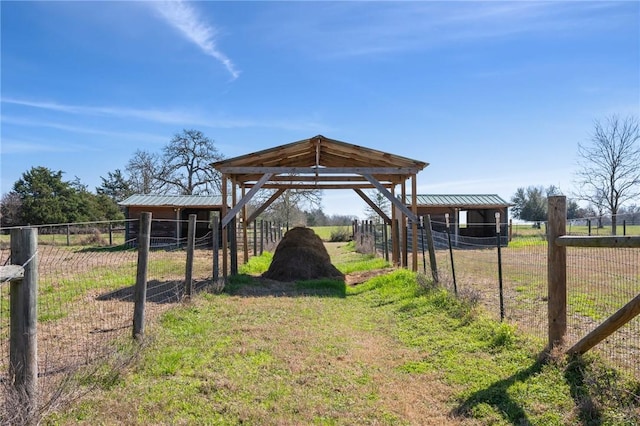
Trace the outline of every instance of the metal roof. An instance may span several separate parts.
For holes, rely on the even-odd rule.
[[[418,206],[443,207],[509,207],[511,204],[507,202],[496,194],[430,194],[426,195],[416,195]],[[412,196],[408,195],[406,198],[407,202],[410,202]]]
[[[201,207],[222,206],[222,198],[218,195],[213,196],[209,195],[164,195],[142,194],[135,194],[117,204],[124,206],[155,206],[178,207]]]

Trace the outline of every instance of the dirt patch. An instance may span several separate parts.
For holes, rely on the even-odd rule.
[[[308,228],[297,227],[288,231],[278,245],[268,271],[263,274],[264,278],[280,281],[286,281],[305,280],[323,278],[331,278],[344,280],[344,276],[331,262],[330,257],[321,238]]]
[[[394,268],[383,268],[385,269],[380,269],[363,271],[350,273],[345,276],[345,282],[347,285],[354,286],[365,282],[373,278],[378,276],[385,275],[395,270]]]

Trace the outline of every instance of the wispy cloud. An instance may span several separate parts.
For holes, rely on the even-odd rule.
[[[107,106],[93,106],[66,104],[50,101],[31,100],[7,97],[1,97],[0,103],[82,116],[113,117],[124,119],[133,119],[171,125],[229,129],[238,128],[271,128],[288,130],[327,131],[332,130],[316,118],[264,118],[260,119],[227,117],[214,116],[209,113],[198,113],[175,110],[140,109],[136,108]],[[56,127],[62,130],[66,126],[68,130],[72,130],[66,125],[43,120],[38,122],[41,127]],[[86,132],[99,133],[101,130],[81,128],[77,132]],[[27,123],[23,121],[22,125],[37,125],[33,119]],[[3,116],[2,121],[6,121]]]
[[[159,13],[168,23],[179,31],[186,38],[195,44],[206,54],[221,62],[234,79],[238,78],[240,73],[236,68],[233,62],[217,47],[216,40],[216,29],[205,21],[191,5],[181,0],[171,1],[153,2],[151,3]]]
[[[629,20],[629,6],[618,2],[604,6],[600,2],[594,6],[588,2],[494,2],[315,2],[291,5],[290,1],[270,10],[263,20],[269,27],[265,34],[272,42],[282,46],[292,46],[325,57],[335,57],[377,55],[392,52],[403,52],[482,40],[511,38],[531,34],[562,36],[574,36],[577,29],[581,31],[602,31]],[[275,26],[271,23],[277,19],[280,25]]]
[[[32,141],[9,139],[3,138],[1,149],[3,155],[8,154],[40,153],[49,152],[51,153],[56,152],[74,152],[95,151],[95,148],[86,145],[84,146],[72,144],[58,143],[53,143],[49,140],[40,142]]]

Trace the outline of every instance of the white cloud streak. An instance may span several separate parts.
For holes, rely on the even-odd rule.
[[[222,52],[217,47],[215,38],[216,34],[216,29],[201,19],[196,10],[184,1],[180,0],[170,1],[155,2],[151,3],[159,13],[169,24],[175,28],[187,39],[199,47],[203,52],[219,61],[227,70],[231,75],[234,80],[239,77],[240,72],[236,68],[233,62]]]
[[[289,119],[285,120],[268,118],[258,120],[254,119],[219,117],[212,117],[207,114],[202,114],[180,111],[169,111],[153,109],[142,109],[123,107],[101,106],[90,106],[66,104],[50,101],[29,100],[7,97],[1,97],[0,102],[6,104],[82,116],[115,117],[123,119],[134,119],[164,124],[184,126],[195,126],[211,128],[223,128],[227,129],[240,128],[271,128],[288,130],[313,131],[328,131],[332,129],[314,119]],[[44,127],[60,127],[65,125],[54,125],[49,121],[39,123]],[[32,119],[29,125],[35,125]],[[98,133],[98,130],[92,130],[93,133]]]

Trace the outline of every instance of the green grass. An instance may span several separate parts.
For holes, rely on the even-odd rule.
[[[332,233],[338,233],[348,231],[349,235],[351,232],[351,225],[341,225],[339,226],[323,226],[309,227],[324,241],[330,241]]]
[[[480,307],[463,302],[421,276],[406,270],[398,270],[350,288],[331,280],[318,280],[293,284],[308,291],[304,295],[283,297],[272,295],[247,296],[251,292],[214,295],[205,293],[164,314],[159,323],[147,330],[147,344],[135,366],[98,392],[91,393],[70,408],[47,418],[42,424],[311,424],[334,425],[367,424],[440,424],[451,414],[461,421],[476,424],[580,425],[585,424],[632,425],[640,407],[640,388],[594,358],[543,363],[537,355],[542,343],[522,336],[515,327],[487,319]],[[367,262],[367,257],[345,250],[338,263]],[[246,274],[235,283],[236,289],[260,285]]]

